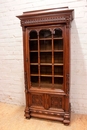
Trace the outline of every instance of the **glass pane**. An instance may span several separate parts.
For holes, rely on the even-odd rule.
[[[59,77],[55,77],[54,80],[54,87],[58,89],[62,89],[63,87],[63,78]]]
[[[30,52],[30,63],[38,63],[38,53],[36,52]]]
[[[51,31],[46,29],[42,30],[39,32],[40,39],[41,38],[51,38]]]
[[[30,65],[30,73],[33,74],[38,74],[38,66],[36,65]]]
[[[38,41],[37,40],[35,41],[30,41],[30,51],[37,50],[38,50]]]
[[[37,39],[38,38],[37,33],[35,30],[32,30],[30,33],[30,39]]]
[[[54,50],[63,50],[63,39],[55,39],[54,42]]]
[[[52,41],[50,40],[40,40],[40,49],[43,50],[52,50]]]
[[[31,86],[36,87],[38,87],[39,83],[39,82],[38,78],[39,80],[38,76],[31,76]]]
[[[52,77],[40,77],[41,81],[40,82],[40,86],[44,88],[51,88],[52,86]]]
[[[54,66],[54,75],[63,75],[63,66]]]
[[[50,52],[41,52],[40,55],[40,62],[43,63],[52,63],[52,53]]]
[[[61,52],[55,52],[54,55],[54,63],[63,63],[63,53]]]
[[[59,29],[55,29],[53,33],[54,33],[54,36],[53,34],[54,38],[62,37],[62,30],[58,28]]]
[[[52,66],[43,66],[43,64],[40,68],[40,74],[51,75],[52,73]]]

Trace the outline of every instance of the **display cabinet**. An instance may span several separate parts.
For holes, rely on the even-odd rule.
[[[43,118],[62,121],[65,125],[70,123],[70,103],[69,99],[70,83],[69,84],[70,78],[70,24],[73,19],[73,14],[74,10],[67,9],[69,8],[67,7],[63,8],[58,8],[41,10],[26,12],[23,13],[23,15],[17,16],[21,21],[21,24],[23,32],[23,39],[24,59],[24,65],[25,85],[26,104],[25,113],[25,117],[27,118],[34,117]]]

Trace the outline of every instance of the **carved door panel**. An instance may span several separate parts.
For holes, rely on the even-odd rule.
[[[29,102],[30,107],[32,107],[43,108],[44,106],[44,95],[42,94],[32,93],[28,94],[30,95]]]
[[[58,110],[62,110],[63,112],[64,108],[64,96],[50,95],[50,100],[49,98],[50,102],[50,109],[53,110],[51,109],[55,110],[53,109]]]

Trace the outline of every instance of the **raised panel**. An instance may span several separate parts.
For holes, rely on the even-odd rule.
[[[30,108],[32,106],[43,107],[44,105],[44,98],[43,94],[32,93],[31,96],[31,104]]]
[[[50,109],[64,109],[64,97],[63,96],[51,95],[50,96]]]

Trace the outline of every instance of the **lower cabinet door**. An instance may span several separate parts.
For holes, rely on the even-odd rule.
[[[32,107],[41,108],[39,107],[44,108],[44,94],[34,93],[30,93],[29,96],[29,106]]]
[[[40,93],[30,93],[29,104],[30,108],[33,108],[31,107],[35,108],[39,109],[37,108],[42,108],[44,110],[52,110],[56,111],[54,110],[59,111],[57,110],[62,111],[64,111],[64,96],[50,94]]]
[[[51,110],[57,110],[64,111],[64,96],[54,95],[49,95],[49,106]]]

